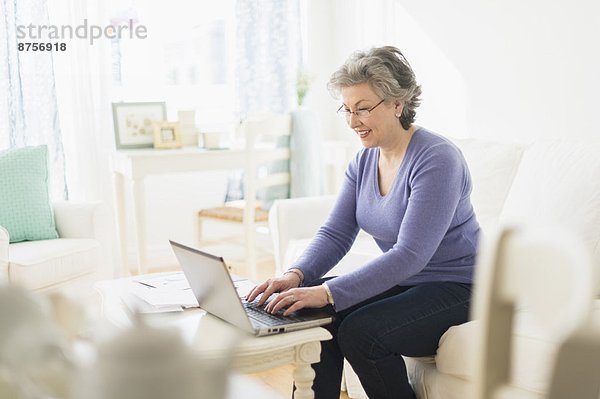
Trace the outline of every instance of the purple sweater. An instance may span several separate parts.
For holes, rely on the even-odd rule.
[[[371,235],[384,253],[352,272],[329,280],[327,284],[331,292],[338,312],[398,285],[413,285],[426,282],[450,281],[472,283],[479,232],[479,228],[470,199],[472,184],[468,168],[460,150],[449,140],[419,127],[412,137],[401,165],[387,195],[383,196],[379,192],[377,168],[380,148],[361,149],[347,168],[343,185],[336,203],[326,222],[319,230],[307,249],[293,266],[303,271],[306,283],[321,277],[337,264],[350,249],[360,228]]]

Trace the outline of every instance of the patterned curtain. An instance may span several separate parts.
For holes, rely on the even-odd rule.
[[[66,199],[68,194],[65,176],[65,162],[58,115],[52,55],[52,51],[18,51],[18,43],[39,41],[39,39],[17,38],[17,25],[48,25],[48,13],[46,0],[0,0],[0,90],[3,94],[0,98],[0,149],[32,145],[48,144],[50,183],[50,194],[53,199]]]
[[[269,112],[278,113],[290,112],[297,107],[296,85],[301,58],[300,15],[298,0],[236,0],[236,20],[237,24],[236,41],[236,65],[235,69],[236,83],[236,113],[241,118],[253,114]],[[289,197],[289,186],[269,188],[267,192],[259,193],[265,207],[269,207],[273,199]],[[243,190],[241,173],[237,172],[230,176],[227,200],[239,199]],[[280,163],[270,167],[272,172],[289,169],[288,163]],[[289,146],[288,142],[281,142],[278,146]]]
[[[296,85],[301,55],[299,4],[297,0],[238,0],[236,4],[237,32],[236,45],[236,84],[237,110],[240,116],[264,112],[288,112],[297,106]]]

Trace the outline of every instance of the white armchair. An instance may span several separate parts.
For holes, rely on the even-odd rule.
[[[28,289],[37,290],[71,289],[78,283],[92,276],[99,270],[101,250],[101,245],[106,234],[104,208],[101,203],[82,203],[58,202],[53,204],[54,215],[57,231],[59,235],[58,239],[19,242],[10,244],[8,231],[0,225],[0,279],[12,283],[18,284]]]
[[[473,179],[473,191],[471,198],[484,233],[493,231],[500,225],[523,224],[527,226],[551,225],[562,226],[574,231],[591,254],[594,267],[600,271],[600,159],[597,155],[600,151],[600,141],[541,140],[527,145],[473,139],[455,140],[467,160]],[[436,357],[407,362],[410,377],[419,398],[430,399],[464,399],[471,390],[477,369],[470,360],[477,329],[475,321],[450,328],[441,338]],[[319,227],[325,220],[334,202],[334,198],[301,198],[276,202],[271,210],[270,225],[275,248],[278,270],[285,270],[303,250]],[[546,392],[549,369],[556,347],[552,343],[538,337],[528,323],[520,323],[514,332],[516,341],[524,350],[517,352],[513,360],[514,377],[519,387],[534,393]],[[377,255],[373,240],[359,237],[354,246],[333,272],[340,275],[344,270],[353,270],[365,263],[365,257],[371,252],[371,258]],[[346,369],[345,375],[349,398],[366,398],[356,377]],[[600,300],[596,300],[596,318],[600,313]]]

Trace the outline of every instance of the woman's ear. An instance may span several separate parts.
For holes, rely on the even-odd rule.
[[[395,116],[399,118],[401,115],[403,110],[404,104],[405,103],[401,101],[397,101],[395,104]]]

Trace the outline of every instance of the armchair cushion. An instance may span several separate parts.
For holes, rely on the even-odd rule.
[[[535,324],[527,317],[527,312],[519,312],[515,321],[513,357],[511,367],[516,384],[530,391],[541,393],[545,392],[548,380],[551,374],[555,352],[555,344],[537,328]],[[476,340],[480,321],[471,321],[464,324],[452,327],[441,337],[437,354],[435,360],[438,371],[444,374],[456,377],[463,380],[474,382],[476,378],[476,348],[473,344]]]
[[[97,260],[100,246],[98,241],[93,239],[80,239],[58,238],[60,239],[29,241],[11,244],[9,249],[10,263],[8,274],[11,282],[21,285],[28,289],[38,289],[48,287],[55,284],[64,282],[86,274],[94,272],[97,268]]]
[[[53,239],[58,237],[49,200],[48,189],[47,146],[36,146],[11,149],[0,152],[0,204],[0,224],[8,231],[11,243],[32,240]]]
[[[57,228],[60,235],[58,239],[27,241],[9,244],[9,232],[0,225],[0,280],[7,280],[33,290],[84,287],[80,282],[94,277],[99,270],[100,258],[107,253],[100,248],[107,248],[108,228],[105,224],[107,217],[105,213],[106,209],[100,202],[77,203],[60,202],[52,204]]]

